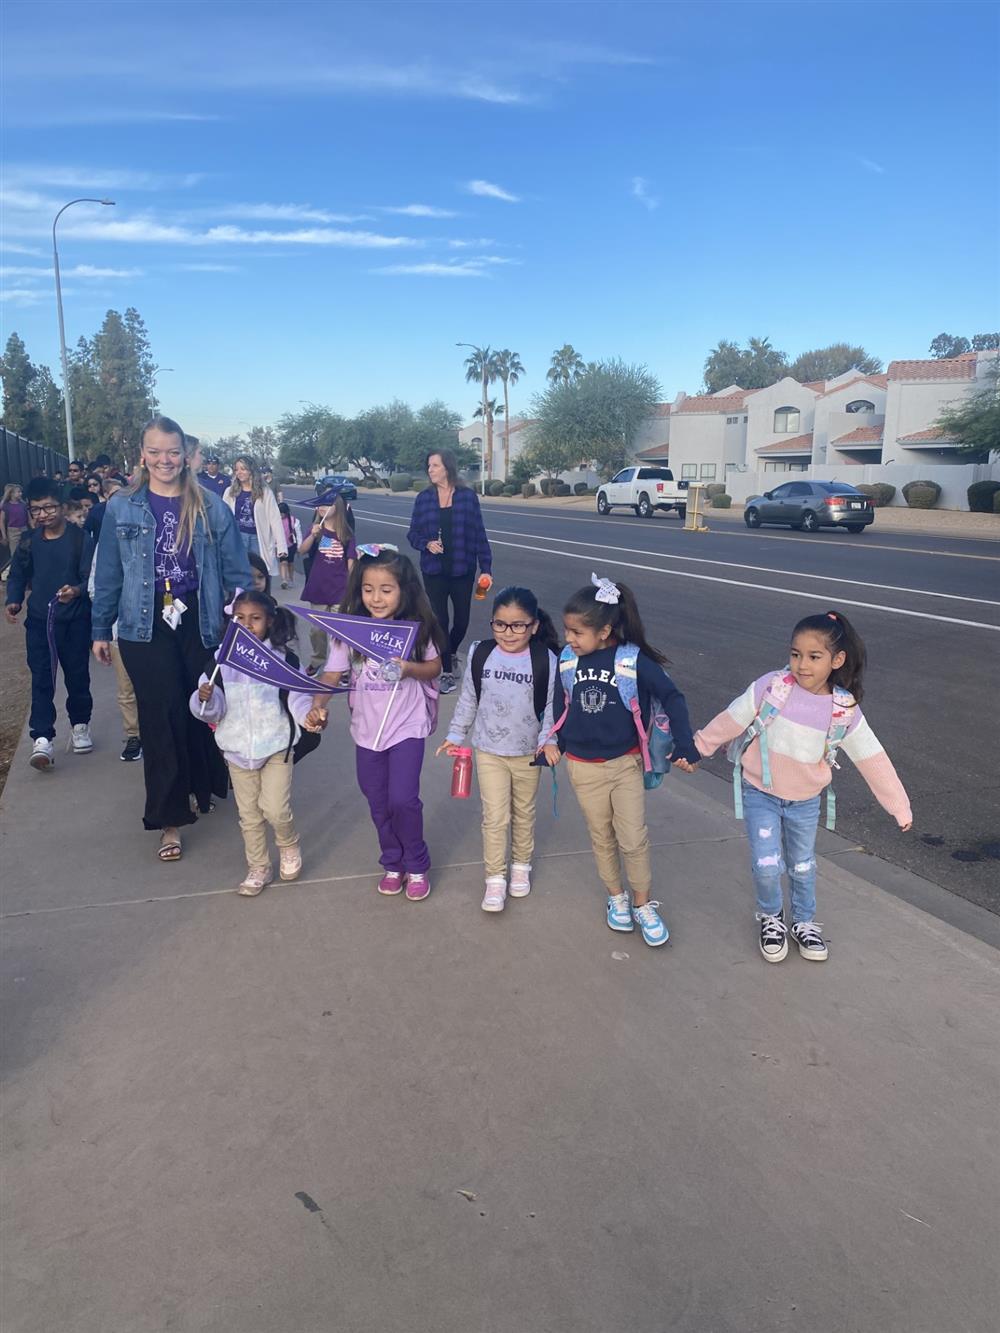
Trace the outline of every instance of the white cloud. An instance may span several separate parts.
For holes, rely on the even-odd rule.
[[[456,238],[447,240],[448,248],[457,250],[468,249],[482,249],[487,248],[495,244],[494,240],[490,238],[468,239],[460,239]]]
[[[855,159],[863,168],[871,173],[881,175],[886,173],[886,168],[877,162],[861,155],[854,155]]]
[[[215,210],[216,215],[261,220],[330,223],[353,223],[370,220],[370,215],[362,214],[342,214],[330,212],[307,205],[289,204],[260,204],[238,203]]]
[[[468,192],[476,196],[492,198],[511,203],[520,203],[520,197],[513,194],[497,184],[483,180],[473,180],[468,182],[465,187]]]
[[[83,264],[67,269],[61,269],[61,277],[66,278],[95,279],[130,278],[142,276],[144,270],[137,268],[124,269],[104,268]],[[11,277],[50,278],[54,276],[54,269],[23,266],[1,266],[0,277]]]
[[[28,306],[37,304],[44,300],[49,299],[49,294],[36,288],[7,288],[0,290],[0,301],[22,306]]]
[[[38,164],[10,164],[5,169],[6,178],[13,184],[75,190],[131,190],[144,191],[195,187],[205,179],[204,173],[167,174],[145,171]]]
[[[446,219],[454,218],[459,215],[454,211],[424,204],[414,203],[403,206],[383,207],[380,211],[390,214],[423,218]]]
[[[385,235],[366,231],[323,228],[309,228],[290,230],[251,230],[232,225],[220,225],[201,230],[184,225],[159,222],[151,216],[139,216],[134,218],[87,221],[82,219],[66,225],[62,233],[84,240],[113,241],[125,243],[170,244],[185,246],[214,246],[224,244],[259,246],[272,245],[319,246],[366,249],[388,249],[418,246],[422,243],[411,237]]]
[[[21,104],[7,109],[6,118],[10,125],[35,128],[54,128],[65,126],[162,123],[186,123],[216,122],[223,119],[222,115],[191,112],[161,111],[147,109],[133,109],[117,106],[102,108],[81,107],[62,111],[52,111],[33,104]]]
[[[631,195],[649,211],[654,211],[660,206],[660,199],[651,194],[648,180],[641,176],[634,176],[631,183]]]
[[[492,254],[479,257],[461,260],[435,261],[391,265],[376,269],[371,272],[384,275],[418,276],[452,278],[490,278],[489,267],[521,262]]]
[[[44,251],[38,247],[24,245],[7,241],[3,241],[0,245],[0,251],[8,253],[36,257],[40,257],[44,255]]]

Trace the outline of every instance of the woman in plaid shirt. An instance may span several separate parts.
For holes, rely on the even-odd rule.
[[[454,658],[468,628],[472,595],[478,567],[492,585],[492,554],[476,494],[458,479],[456,455],[451,450],[445,449],[428,454],[426,468],[431,485],[416,496],[407,540],[420,554],[420,567],[427,596],[447,641],[443,657],[439,688],[441,694],[455,691]],[[449,628],[449,600],[451,611]]]

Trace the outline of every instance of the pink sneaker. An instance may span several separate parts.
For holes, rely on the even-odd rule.
[[[410,901],[420,901],[429,896],[431,886],[426,872],[409,873],[407,877],[406,896]]]
[[[530,877],[532,868],[531,864],[519,863],[514,862],[511,867],[510,888],[510,897],[519,898],[529,896],[531,889],[531,881]]]
[[[381,895],[392,896],[397,895],[402,891],[404,886],[402,873],[395,871],[387,871],[378,882],[377,890]]]
[[[281,880],[288,882],[296,880],[301,872],[302,860],[299,844],[279,849],[279,871]]]

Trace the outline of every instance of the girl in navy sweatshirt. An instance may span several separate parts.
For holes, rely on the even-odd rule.
[[[647,731],[654,699],[667,714],[674,743],[672,762],[680,771],[691,772],[699,757],[690,728],[686,700],[663,669],[666,657],[648,644],[634,596],[627,586],[593,576],[592,585],[579,590],[564,607],[564,625],[568,649],[577,658],[571,697],[566,700],[561,674],[555,681],[552,714],[560,720],[543,749],[550,765],[558,764],[564,752],[569,762],[569,774],[586,821],[600,875],[608,891],[607,922],[612,931],[631,931],[637,923],[647,944],[655,947],[664,944],[670,935],[650,896],[652,884],[648,834],[645,821],[642,748],[633,714],[622,698],[616,673],[616,649],[627,647],[635,649],[635,682],[641,716]],[[619,852],[632,890],[632,899],[623,884]]]

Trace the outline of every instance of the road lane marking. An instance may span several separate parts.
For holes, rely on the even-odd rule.
[[[861,584],[866,587],[918,596],[927,596],[1000,607],[1000,601],[895,585],[889,585],[856,579],[848,579],[820,574],[750,565],[735,561],[673,554],[640,548],[627,548],[601,544],[600,550],[617,551],[634,555],[642,555],[664,560],[675,560],[799,578],[811,579],[824,582],[848,584],[855,587]],[[556,542],[561,541],[568,545],[585,546],[593,550],[594,544],[533,533],[520,533],[514,530],[488,529],[489,533],[519,537],[523,536],[535,540]],[[374,511],[354,510],[366,517],[374,516]]]
[[[817,600],[817,593],[752,583],[735,579],[646,565],[606,556],[605,562],[641,571],[744,588],[756,591],[765,591],[787,596]],[[936,614],[846,598],[838,598],[840,604],[943,623],[1000,632],[1000,626]],[[528,546],[522,543],[491,540],[491,544],[568,559],[587,561],[593,565],[598,559],[597,555],[562,551],[556,548]],[[374,514],[389,526],[408,528],[409,523],[385,518],[379,514]]]

